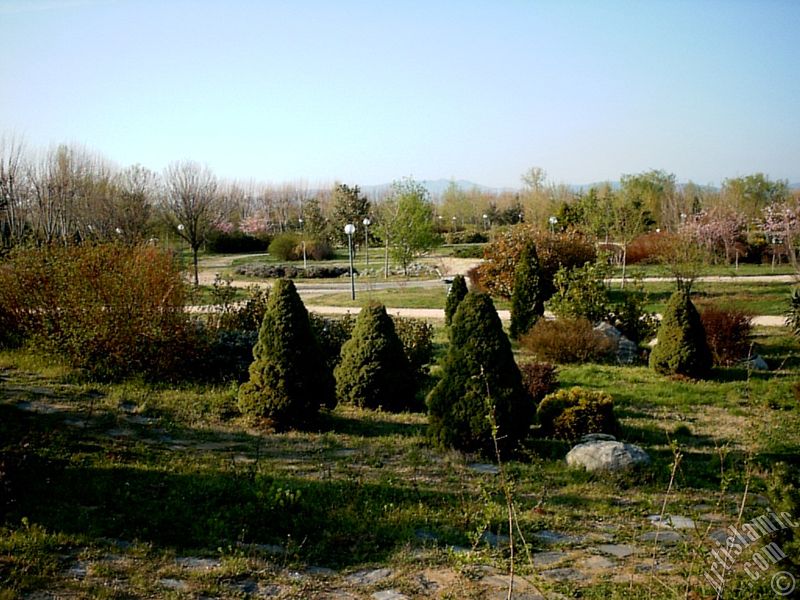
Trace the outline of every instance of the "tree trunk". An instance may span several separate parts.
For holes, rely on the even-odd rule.
[[[624,289],[625,285],[626,277],[627,250],[627,244],[623,244],[622,255],[622,274],[621,289]]]
[[[193,261],[194,275],[194,282],[195,288],[199,286],[198,262],[198,247],[192,246]]]

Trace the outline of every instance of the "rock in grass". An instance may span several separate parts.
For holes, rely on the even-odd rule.
[[[610,440],[587,441],[577,445],[570,450],[566,457],[567,465],[575,467],[582,467],[591,472],[600,471],[616,472],[623,471],[642,465],[650,464],[650,459],[646,452],[637,445]]]

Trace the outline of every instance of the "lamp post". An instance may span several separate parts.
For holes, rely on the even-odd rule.
[[[452,215],[452,230],[454,234],[456,230],[456,228],[457,217]]]
[[[555,234],[555,227],[558,222],[558,218],[554,216],[550,216],[552,217],[549,217],[548,221],[550,225],[551,234]]]
[[[372,223],[368,217],[365,217],[362,222],[364,226],[365,232],[365,255],[366,269],[367,273],[369,269],[369,245],[368,230],[368,226]]]
[[[349,223],[344,226],[344,231],[348,238],[349,260],[349,264],[351,287],[351,299],[355,301],[355,293],[353,261],[353,245],[352,236],[355,231],[355,225]]]
[[[307,270],[307,262],[306,247],[306,243],[304,233],[304,220],[301,218],[299,218],[299,223],[301,227],[301,240],[303,260],[303,265],[304,271]]]
[[[484,213],[482,216],[484,224],[484,229],[488,229],[488,215]]]

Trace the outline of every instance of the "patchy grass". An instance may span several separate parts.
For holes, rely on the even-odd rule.
[[[784,315],[789,305],[789,297],[794,284],[786,282],[755,282],[739,281],[737,282],[696,282],[692,288],[693,301],[701,307],[703,303],[712,303],[721,307],[728,307],[744,310],[756,315]],[[676,288],[673,282],[646,282],[643,287],[648,296],[647,310],[662,313],[669,298]],[[616,282],[611,288],[612,301],[620,301],[624,293]]]
[[[391,585],[413,597],[431,597],[413,583],[423,569],[445,570],[460,582],[449,597],[485,598],[479,584],[486,569],[508,572],[509,552],[481,541],[485,533],[507,533],[506,501],[499,476],[470,469],[470,463],[487,459],[435,450],[426,443],[426,415],[418,413],[391,414],[342,406],[324,414],[316,429],[274,434],[239,416],[233,386],[154,386],[135,381],[104,385],[86,384],[67,370],[25,352],[0,352],[0,499],[0,587],[9,598],[41,590],[72,598],[199,597],[243,598],[251,593],[239,588],[254,578],[279,587],[283,597],[320,597],[334,589],[366,598],[378,588],[355,588],[346,575],[364,567],[392,568]],[[532,439],[517,457],[503,466],[511,480],[518,521],[516,574],[530,579],[542,590],[587,598],[672,598],[688,587],[703,597],[714,595],[701,576],[705,563],[701,529],[674,547],[655,547],[637,538],[652,528],[645,517],[659,513],[666,498],[667,512],[701,519],[711,509],[720,524],[734,522],[742,497],[767,494],[770,467],[775,460],[796,455],[800,446],[800,412],[790,387],[797,376],[797,341],[774,330],[758,329],[755,337],[759,350],[775,370],[765,374],[719,368],[707,382],[668,380],[643,367],[600,365],[561,366],[558,376],[562,386],[580,385],[609,392],[614,397],[625,438],[643,445],[654,460],[649,470],[621,476],[598,476],[564,467],[563,457],[570,446],[561,441]],[[631,544],[641,552],[585,579],[560,581],[542,576],[545,567],[528,565],[522,536],[532,552],[561,550],[565,557],[556,566],[573,567],[597,554],[597,543]],[[439,326],[434,339],[438,356],[446,350],[447,331]],[[576,541],[544,542],[541,532],[554,532]],[[746,504],[745,519],[764,512],[758,502]],[[309,567],[333,568],[320,577],[307,575]],[[654,561],[672,565],[672,570],[652,572]],[[670,484],[676,452],[682,456]]]

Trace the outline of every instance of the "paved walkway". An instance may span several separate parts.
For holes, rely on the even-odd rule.
[[[398,316],[434,320],[444,320],[444,309],[387,307],[386,309],[389,314]],[[333,315],[358,314],[360,307],[349,307],[316,305],[307,303],[306,306],[309,311],[325,315]],[[783,316],[767,315],[753,317],[753,325],[760,326],[777,327],[784,326],[785,320]],[[510,321],[510,310],[497,310],[498,314],[503,321]],[[554,318],[553,314],[546,311],[545,318]]]

